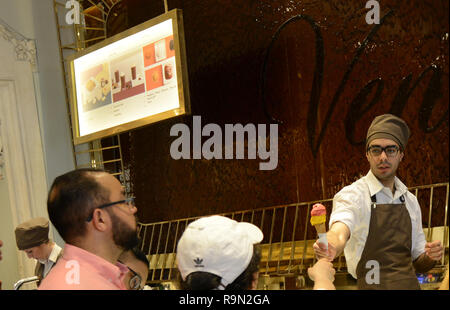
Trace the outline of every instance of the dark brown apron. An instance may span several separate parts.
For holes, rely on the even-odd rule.
[[[367,290],[375,289],[382,290],[419,290],[420,286],[414,271],[411,254],[412,240],[412,228],[411,219],[404,203],[404,196],[399,197],[402,203],[398,204],[377,204],[375,194],[372,198],[370,225],[366,243],[356,270],[358,289]]]

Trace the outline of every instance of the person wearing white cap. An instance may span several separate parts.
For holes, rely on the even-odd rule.
[[[189,224],[178,242],[177,249],[177,264],[182,279],[180,285],[183,290],[241,290],[256,289],[259,275],[259,266],[261,259],[261,250],[258,245],[263,239],[263,233],[258,227],[250,223],[236,221],[223,216],[215,215],[201,218]],[[314,266],[308,269],[308,276],[315,282],[314,289],[322,289],[331,290],[335,289],[333,284],[335,271],[331,263],[325,259],[320,259]]]
[[[182,278],[181,289],[194,290],[226,289],[239,290],[256,289],[261,253],[260,249],[256,245],[262,241],[263,233],[258,227],[250,223],[238,222],[222,216],[215,215],[199,219],[189,224],[180,239],[177,246],[177,264]]]

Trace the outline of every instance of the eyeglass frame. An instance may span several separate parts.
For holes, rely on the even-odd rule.
[[[387,157],[391,158],[396,156],[401,149],[401,148],[395,145],[389,145],[385,147],[382,147],[378,145],[372,145],[367,148],[367,152],[370,153],[371,156],[378,157],[384,152],[385,153]],[[371,152],[372,148],[377,148],[381,149],[381,152],[377,155],[376,155]],[[389,149],[394,149],[396,150],[395,154],[393,154],[391,155],[386,152]]]
[[[131,205],[135,205],[134,204],[135,197],[130,197],[123,200],[107,203],[99,206],[93,209],[92,212],[86,220],[86,222],[90,222],[93,218],[93,214],[96,208],[97,209],[103,209],[107,207],[113,206],[113,205],[126,203],[129,207],[130,203]]]
[[[130,289],[135,290],[141,290],[142,277],[136,272],[134,270],[127,266],[130,272],[132,272],[133,276],[130,278],[129,283]],[[134,286],[133,287],[132,283],[137,280],[138,280]]]
[[[144,288],[141,288],[142,279],[141,275],[136,272],[131,268],[127,266],[122,262],[119,260],[118,262],[126,266],[128,269],[133,275],[130,279],[129,282],[129,286],[131,290],[141,290]],[[138,280],[137,285],[132,285],[132,284],[136,279]]]

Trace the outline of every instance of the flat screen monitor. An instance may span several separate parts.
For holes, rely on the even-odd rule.
[[[188,77],[182,15],[181,10],[175,9],[127,30],[79,52],[69,57],[70,77],[70,101],[74,144],[79,144],[117,134],[181,115],[190,113]]]

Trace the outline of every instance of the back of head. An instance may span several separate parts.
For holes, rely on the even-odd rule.
[[[258,271],[261,257],[260,253],[254,246],[264,238],[260,229],[253,224],[235,221],[223,216],[211,216],[199,219],[189,224],[178,242],[177,251],[177,263],[182,279],[182,288],[187,289],[248,289],[253,279],[253,274]]]
[[[142,262],[146,265],[148,269],[150,265],[147,257],[143,251],[137,246],[136,246],[131,249],[131,251],[132,253],[136,259]]]
[[[254,280],[254,274],[259,272],[259,266],[261,259],[261,250],[260,246],[255,244],[253,247],[253,254],[250,262],[245,270],[231,283],[223,287],[222,279],[220,276],[207,272],[194,272],[188,275],[185,280],[180,281],[181,290],[213,290],[217,289],[232,290],[246,290],[250,289]]]
[[[76,238],[84,235],[86,231],[86,219],[94,208],[99,205],[108,202],[109,196],[109,191],[101,186],[96,180],[94,176],[99,173],[105,173],[105,170],[89,169],[78,169],[69,172],[57,177],[54,181],[50,189],[47,202],[47,207],[50,220],[64,240],[69,243]]]

